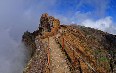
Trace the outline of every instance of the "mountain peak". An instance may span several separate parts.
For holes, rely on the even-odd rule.
[[[116,61],[116,46],[115,48],[116,40],[116,36],[102,31],[87,27],[76,25],[61,25],[59,20],[53,17],[54,16],[49,16],[46,12],[44,15],[43,13],[40,19],[39,30],[37,30],[32,33],[25,33],[22,40],[27,47],[30,51],[31,53],[30,55],[32,56],[29,61],[27,65],[24,70],[24,73],[35,73],[33,72],[40,73],[114,73],[116,70],[116,65],[115,67]]]

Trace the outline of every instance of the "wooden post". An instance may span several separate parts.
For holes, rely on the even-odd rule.
[[[64,51],[64,31],[63,29],[62,36],[62,48]]]
[[[50,65],[50,48],[48,48],[48,65]]]
[[[73,51],[73,61],[75,65],[75,58],[74,49]]]

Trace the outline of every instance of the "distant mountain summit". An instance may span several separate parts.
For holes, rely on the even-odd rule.
[[[38,29],[31,33],[27,31],[23,33],[25,34],[22,36],[22,40],[27,48],[30,52],[30,55],[31,57],[26,66],[24,69],[24,73],[116,73],[116,36],[102,31],[87,27],[76,25],[61,25],[59,20],[51,16],[49,16],[46,12],[44,15],[43,13],[40,19],[40,23]]]

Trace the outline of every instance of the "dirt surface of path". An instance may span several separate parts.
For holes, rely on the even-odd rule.
[[[57,43],[56,42],[54,38],[55,37],[49,37],[49,41],[50,55],[50,67],[51,71],[49,72],[54,73],[71,73],[68,65],[66,60],[66,56],[62,53],[61,49]]]

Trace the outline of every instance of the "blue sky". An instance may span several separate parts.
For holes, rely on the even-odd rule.
[[[81,21],[89,18],[90,19],[97,20],[101,18],[105,18],[105,17],[109,16],[111,17],[113,22],[116,22],[116,1],[114,0],[71,0],[73,1],[69,0],[44,0],[45,1],[41,0],[34,0],[33,2],[32,0],[30,4],[27,4],[27,8],[24,10],[28,10],[26,11],[30,10],[30,13],[35,13],[31,15],[34,16],[34,14],[36,19],[38,17],[36,17],[38,14],[39,18],[41,14],[47,12],[47,13],[56,17],[60,19],[61,18],[65,18],[61,20],[61,22],[70,24],[72,22],[78,23],[78,21],[81,22],[83,22]],[[70,20],[68,21],[65,20]],[[114,23],[113,25],[115,25]]]
[[[116,23],[116,0],[111,0],[109,6],[108,10],[106,12],[107,15],[112,16],[113,19]]]
[[[98,14],[93,16],[97,16],[95,17],[99,18],[103,16],[112,16],[113,19],[116,19],[115,15],[116,9],[116,1],[114,0],[85,0],[87,1],[83,0],[71,0],[73,1],[69,0],[49,0],[51,1],[43,0],[45,1],[41,0],[35,0],[31,3],[29,3],[31,4],[27,6],[27,9],[31,7],[32,7],[33,10],[36,10],[34,12],[38,13],[36,12],[40,13],[39,10],[39,5],[40,7],[40,8],[44,8],[40,10],[42,11],[40,12],[46,12],[50,13],[51,11],[51,13],[60,15],[60,14],[65,16],[69,15],[69,16],[74,14],[78,11],[83,12],[81,13],[91,12],[93,14]],[[96,10],[99,14],[95,13]],[[97,11],[98,10],[100,11]]]
[[[19,31],[20,29],[24,30],[21,32],[25,31],[25,29],[32,31],[37,27],[39,23],[39,19],[42,13],[46,13],[46,12],[51,15],[57,17],[55,18],[59,18],[61,20],[62,24],[69,24],[73,22],[78,23],[82,22],[87,19],[96,20],[110,16],[113,23],[113,25],[115,25],[116,19],[116,0],[0,0],[0,25],[1,25],[5,28],[9,28],[9,27],[13,29],[13,27],[11,27],[11,25],[15,27]]]
[[[53,6],[53,11],[56,13],[65,15],[69,13],[69,16],[75,14],[75,12],[79,11],[83,13],[90,12],[92,13],[92,17],[95,18],[101,18],[107,16],[111,16],[115,22],[116,20],[116,13],[115,15],[116,11],[116,0],[85,0],[87,1],[81,0],[71,0],[73,1],[69,0],[58,0],[58,1],[55,6],[54,8]],[[100,11],[97,11],[98,10]]]

